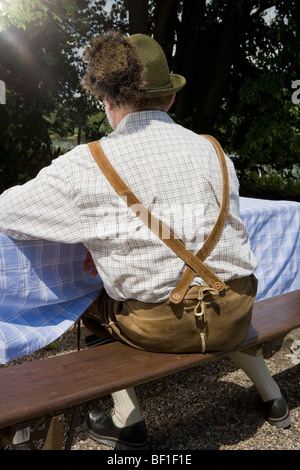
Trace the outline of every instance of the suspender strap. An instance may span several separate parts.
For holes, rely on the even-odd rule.
[[[229,206],[229,179],[227,166],[225,156],[221,146],[217,140],[211,136],[207,135],[203,135],[212,142],[218,154],[219,158],[223,181],[223,186],[222,203],[218,217],[214,225],[212,230],[206,239],[200,250],[196,253],[196,257],[203,261],[207,258],[215,246],[222,232],[227,218]],[[183,298],[195,275],[195,273],[188,266],[185,271],[174,290],[172,292],[169,297],[173,303],[179,303]],[[223,282],[220,287],[215,285],[214,287],[221,291],[224,287]],[[205,280],[205,277],[200,276]]]
[[[226,204],[222,204],[221,210],[217,221],[211,233],[202,247],[198,252],[196,256],[188,250],[180,240],[176,239],[172,231],[168,228],[148,210],[134,194],[120,177],[108,160],[99,142],[99,140],[88,144],[90,150],[93,157],[104,175],[118,194],[150,230],[154,233],[173,251],[185,262],[188,266],[178,285],[179,289],[175,288],[170,297],[171,301],[177,303],[181,301],[192,280],[196,273],[209,285],[213,288],[219,291],[225,287],[223,282],[208,268],[204,265],[203,261],[215,245],[220,235],[226,220],[227,214],[220,216],[226,208]],[[220,159],[222,170],[225,164],[225,173],[227,173],[226,161],[223,152],[216,148]],[[228,192],[228,173],[227,175],[227,184],[224,192],[224,179],[223,182],[223,200],[224,198],[224,193]],[[218,219],[224,220],[223,227],[218,225]]]

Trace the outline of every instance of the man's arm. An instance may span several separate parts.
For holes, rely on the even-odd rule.
[[[13,238],[20,239],[30,239],[34,238],[45,239],[69,243],[75,243],[81,241],[81,228],[80,219],[70,176],[71,172],[68,154],[67,154],[53,161],[51,165],[42,169],[36,178],[21,186],[16,186],[4,192],[0,197],[0,230]]]

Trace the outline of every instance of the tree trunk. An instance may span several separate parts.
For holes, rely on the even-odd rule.
[[[148,34],[148,0],[127,0],[128,9],[129,13],[129,31],[131,35],[139,33],[144,34]]]
[[[177,21],[177,0],[158,0],[155,2],[154,23],[154,37],[161,46],[165,52],[170,68],[172,68],[173,52],[174,47],[175,43],[175,33]]]
[[[212,133],[216,119],[228,81],[234,59],[238,51],[246,20],[248,19],[252,6],[244,0],[240,2],[229,1],[226,14],[222,23],[217,22],[210,25],[204,24],[205,0],[194,4],[188,1],[184,2],[181,30],[178,36],[178,55],[176,54],[176,66],[174,71],[185,76],[187,80],[187,84],[176,98],[175,111],[180,119],[190,119],[192,123],[191,127],[195,130],[202,133]]]
[[[186,78],[187,83],[183,89],[176,98],[175,111],[178,116],[183,119],[192,114],[193,104],[193,95],[192,91],[193,87],[194,78],[195,63],[197,59],[198,51],[198,44],[200,41],[201,29],[204,25],[204,16],[206,1],[202,0],[195,2],[188,0],[183,3],[182,19],[178,29],[175,61],[174,62],[174,72],[182,75]]]

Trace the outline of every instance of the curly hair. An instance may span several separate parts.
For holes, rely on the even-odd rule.
[[[145,67],[137,55],[136,48],[134,44],[126,39],[121,33],[111,30],[106,33],[101,35],[93,40],[90,47],[85,52],[83,58],[87,65],[82,84],[86,92],[90,93],[97,99],[102,99],[107,96],[114,101],[118,107],[129,101],[133,102],[139,99],[139,95],[146,88],[145,75]]]

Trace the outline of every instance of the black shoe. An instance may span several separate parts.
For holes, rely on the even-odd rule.
[[[105,444],[117,450],[150,450],[151,448],[147,436],[147,432],[145,422],[141,421],[132,425],[120,428],[115,425],[112,419],[112,414],[113,410],[108,412],[102,412],[99,410],[93,410],[86,416],[84,425],[87,432],[92,439],[100,443]]]
[[[281,397],[280,398],[268,401],[265,404],[268,414],[268,419],[270,424],[274,425],[278,428],[288,428],[291,424],[291,420],[288,406],[285,398]]]

